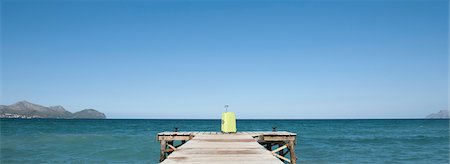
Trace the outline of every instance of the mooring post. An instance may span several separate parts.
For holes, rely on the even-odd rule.
[[[296,164],[297,156],[296,158],[295,147],[295,141],[291,140],[288,142],[288,146],[290,153],[290,159],[292,164]]]
[[[161,147],[160,148],[160,162],[164,161],[166,157],[166,142],[165,140],[161,140],[160,142],[161,146],[160,144]]]

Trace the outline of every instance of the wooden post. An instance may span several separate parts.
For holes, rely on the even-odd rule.
[[[290,152],[290,156],[291,162],[292,164],[296,164],[297,158],[295,152],[295,142],[291,140],[290,142],[289,140],[288,147],[288,148]]]
[[[167,146],[171,148],[173,151],[177,150],[177,148],[170,144],[167,144]]]
[[[165,161],[166,155],[166,142],[165,140],[161,140],[160,143],[161,148],[160,149],[160,161],[161,163],[164,159]]]

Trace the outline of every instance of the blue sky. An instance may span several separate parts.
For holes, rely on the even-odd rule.
[[[225,104],[230,104],[229,110],[236,112],[238,118],[288,118],[292,119],[337,118],[421,118],[428,114],[448,107],[449,2],[445,0],[396,0],[388,1],[376,0],[342,1],[325,0],[293,1],[79,1],[23,1],[3,0],[1,5],[1,104],[10,104],[22,100],[44,105],[62,105],[71,112],[87,108],[93,108],[106,113],[109,118],[219,118]]]

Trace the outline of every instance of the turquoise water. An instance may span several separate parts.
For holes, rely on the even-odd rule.
[[[64,162],[87,163],[158,163],[159,155],[159,144],[156,139],[155,134],[162,131],[172,131],[176,126],[182,131],[219,131],[220,120],[117,120],[113,119],[107,120],[63,120],[41,119],[34,120],[0,119],[1,141],[0,163],[60,163]],[[298,133],[298,143],[296,147],[297,155],[301,163],[449,163],[449,120],[238,120],[238,130],[245,131],[270,131],[274,125],[279,129]]]

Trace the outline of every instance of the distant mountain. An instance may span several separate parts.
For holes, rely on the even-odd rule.
[[[75,118],[89,118],[93,119],[100,118],[106,118],[105,114],[103,113],[101,113],[93,109],[84,109],[84,110],[77,112],[73,113],[73,115],[71,115]]]
[[[105,119],[106,115],[93,109],[87,109],[74,113],[72,113],[66,110],[61,106],[54,106],[46,107],[25,101],[21,101],[14,104],[8,106],[6,105],[0,105],[0,118],[45,118],[68,119]]]
[[[449,110],[440,110],[439,112],[430,114],[431,115],[426,116],[426,118],[433,119],[448,119],[450,118],[449,114]]]

